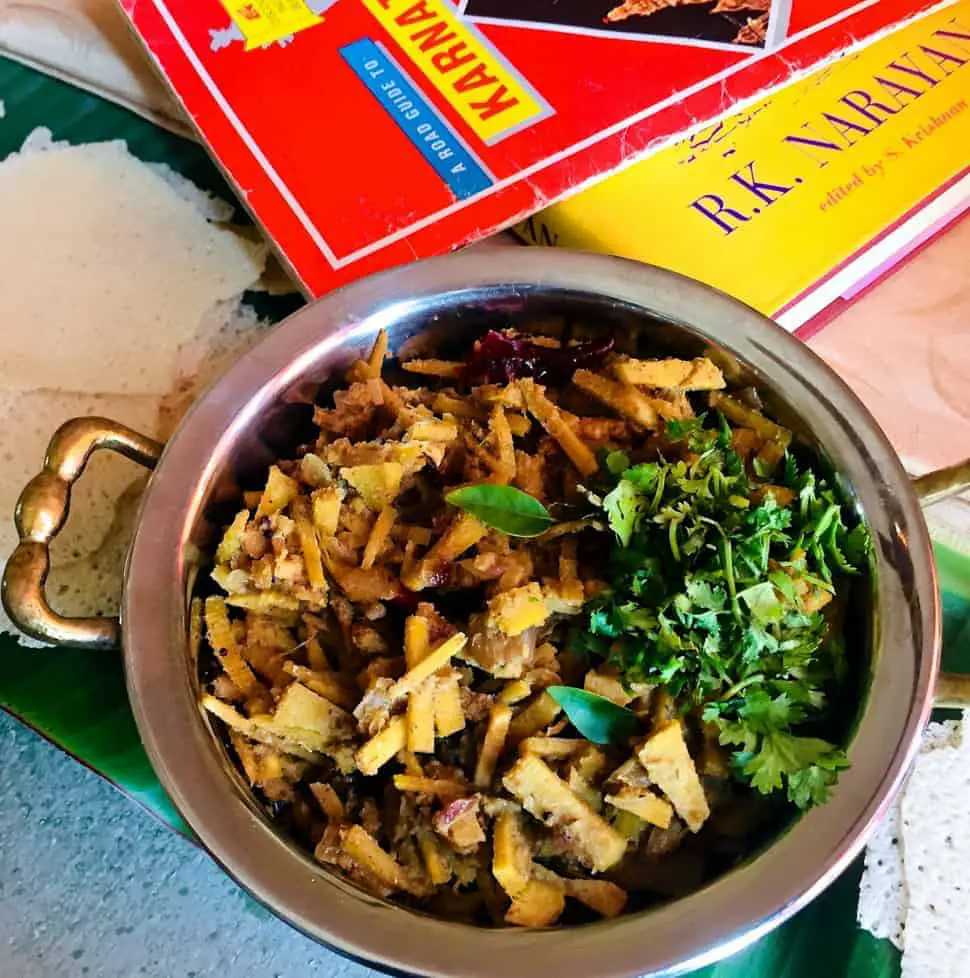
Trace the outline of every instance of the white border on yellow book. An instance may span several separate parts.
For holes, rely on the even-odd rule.
[[[892,266],[910,250],[910,246],[927,230],[942,221],[952,220],[970,208],[970,174],[967,174],[908,219],[849,263],[808,295],[777,316],[776,321],[786,329],[793,332],[806,324],[837,300],[842,298],[869,275],[884,265]]]

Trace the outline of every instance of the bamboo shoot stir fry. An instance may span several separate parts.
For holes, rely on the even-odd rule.
[[[192,626],[204,679],[203,707],[222,724],[238,767],[273,817],[329,866],[375,894],[468,922],[537,927],[617,914],[690,889],[744,856],[769,813],[824,802],[848,759],[832,738],[834,701],[848,674],[841,624],[848,583],[868,566],[867,532],[814,465],[791,450],[791,433],[764,415],[751,391],[728,392],[720,369],[708,359],[636,359],[613,352],[611,341],[579,343],[510,331],[487,333],[464,361],[416,360],[391,366],[383,334],[367,359],[354,363],[329,406],[315,409],[316,441],[270,469],[263,489],[246,494],[214,554],[214,593],[193,601]]]

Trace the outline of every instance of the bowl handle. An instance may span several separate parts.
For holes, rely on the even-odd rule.
[[[970,458],[948,467],[930,472],[913,480],[913,487],[921,503],[924,508],[970,489]]]
[[[4,606],[13,624],[32,637],[55,645],[82,648],[110,648],[120,645],[120,624],[118,619],[105,617],[69,618],[55,613],[47,601],[45,586],[50,567],[50,542],[59,533],[68,516],[72,487],[81,475],[91,455],[100,448],[114,451],[150,469],[154,467],[162,451],[162,444],[116,422],[101,417],[88,417],[69,420],[56,431],[49,444],[42,471],[30,481],[21,494],[14,514],[20,542],[6,566],[0,591]]]
[[[922,506],[926,507],[970,489],[970,460],[965,460],[951,466],[928,473],[913,480],[913,486]],[[941,708],[970,709],[970,675],[943,673],[938,677],[934,699],[935,705]]]

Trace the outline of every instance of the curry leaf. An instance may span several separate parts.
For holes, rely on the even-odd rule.
[[[481,483],[463,487],[449,493],[446,497],[446,502],[473,515],[486,525],[510,536],[523,537],[534,537],[540,535],[555,522],[542,503],[528,494],[512,486]]]
[[[630,711],[601,696],[581,689],[561,686],[550,686],[546,691],[563,709],[573,726],[587,739],[598,744],[624,744],[636,731],[638,723],[637,717]]]

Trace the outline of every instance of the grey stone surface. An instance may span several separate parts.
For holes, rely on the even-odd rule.
[[[96,776],[0,712],[0,978],[303,978],[316,975],[337,978],[373,978],[376,972],[347,961],[304,938],[251,900],[192,844],[163,827]]]

